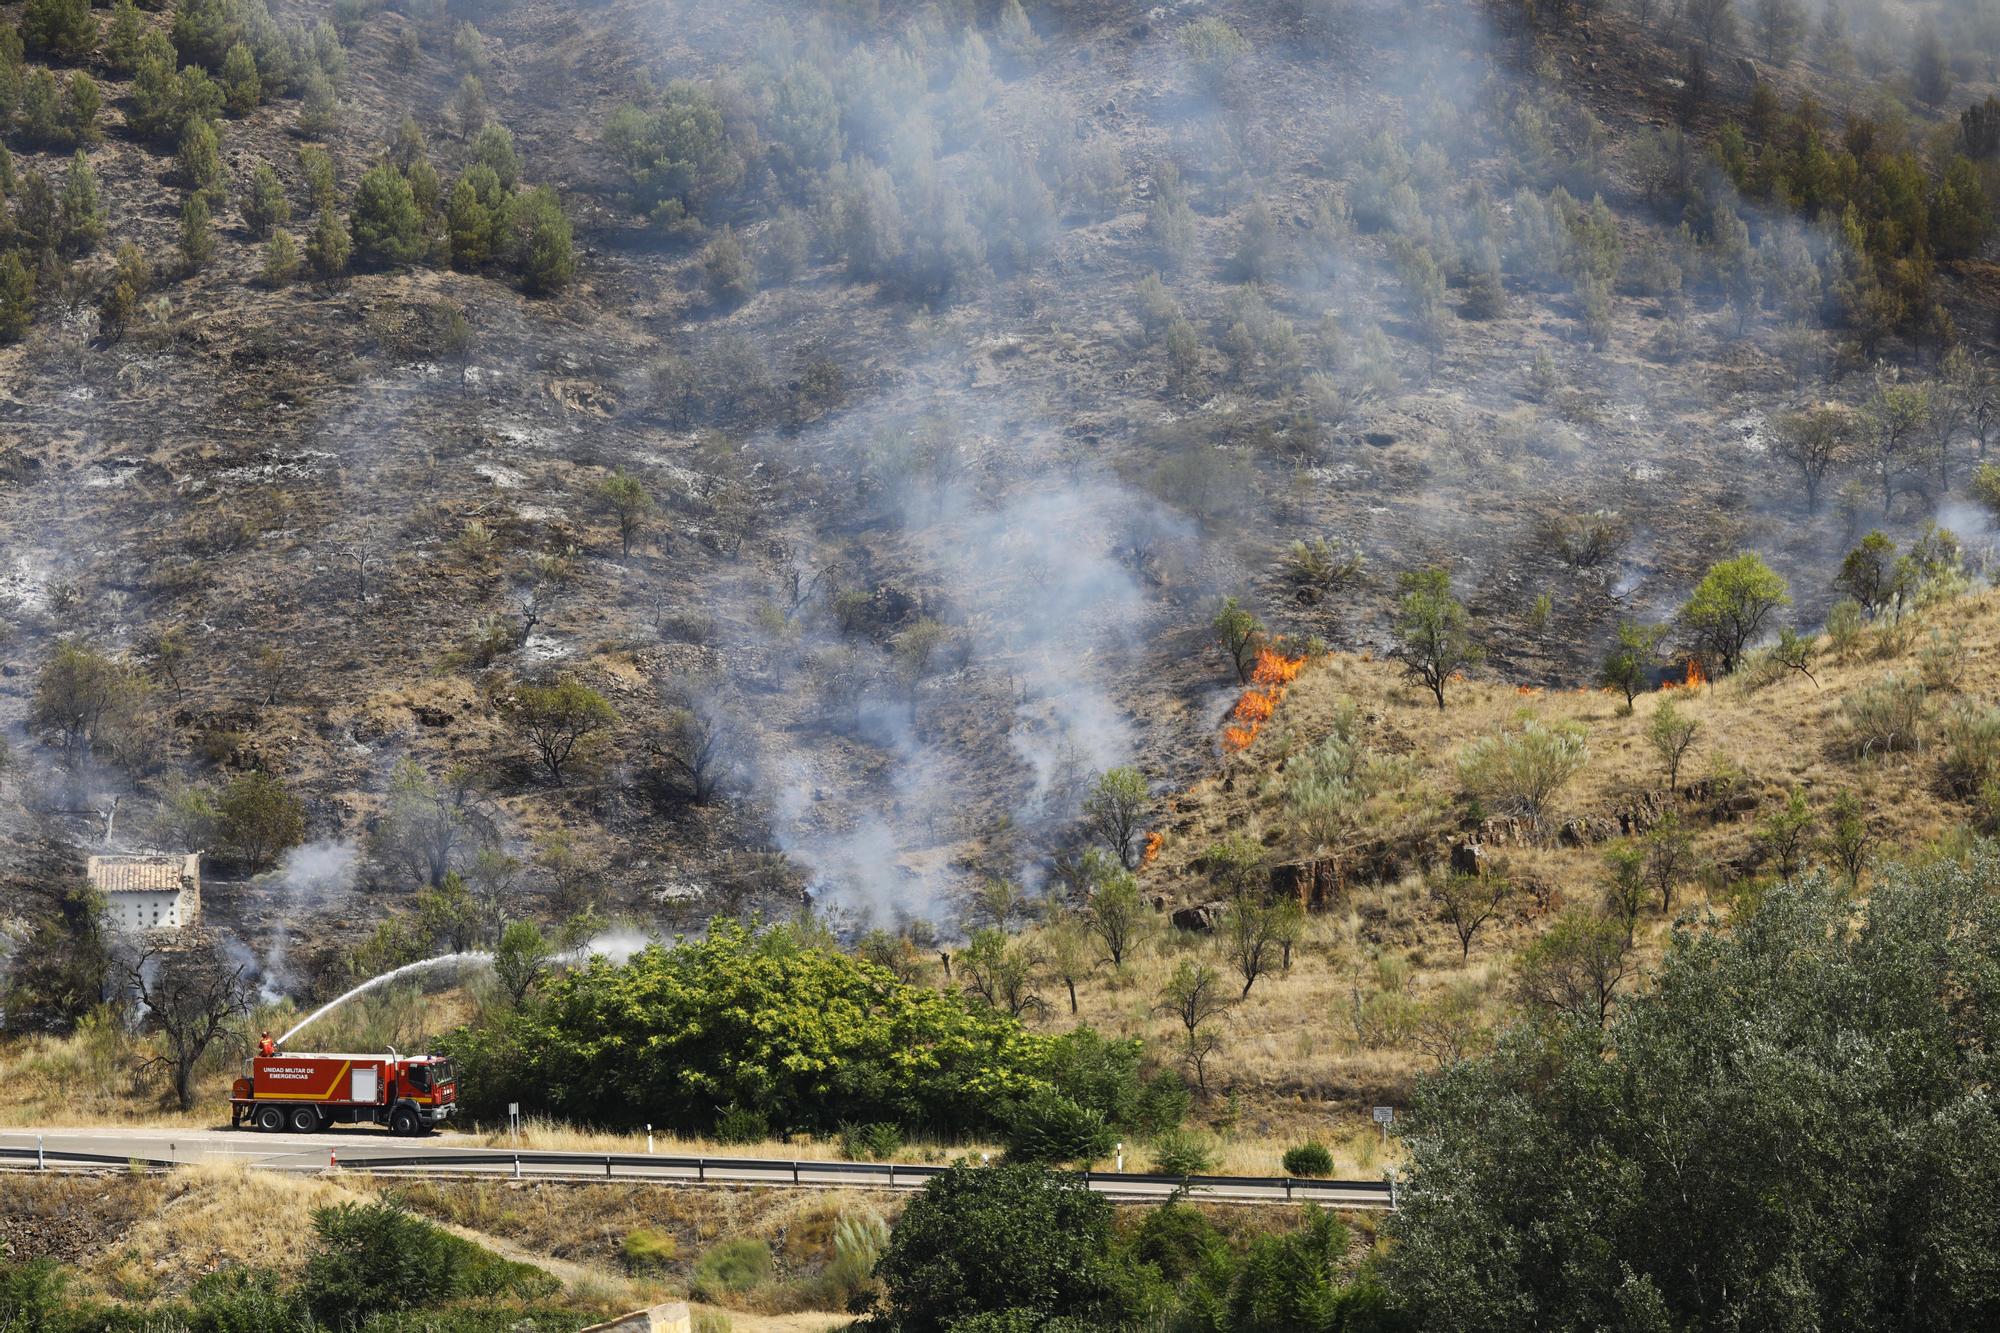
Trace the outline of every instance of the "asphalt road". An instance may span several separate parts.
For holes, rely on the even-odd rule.
[[[230,1162],[261,1168],[304,1172],[351,1168],[382,1174],[440,1177],[647,1181],[660,1183],[918,1189],[938,1167],[875,1163],[784,1161],[724,1156],[691,1157],[626,1153],[557,1153],[460,1146],[451,1134],[399,1139],[376,1127],[334,1126],[315,1134],[271,1134],[250,1130],[36,1129],[0,1131],[0,1168],[34,1170],[38,1133],[53,1170],[105,1164],[59,1158],[68,1152],[123,1161],[182,1164]],[[1214,1177],[1189,1181],[1189,1196],[1221,1202],[1278,1205],[1312,1202],[1343,1209],[1379,1209],[1390,1205],[1386,1190],[1374,1183]],[[1087,1183],[1098,1192],[1124,1200],[1164,1200],[1182,1186],[1182,1181],[1093,1171]]]

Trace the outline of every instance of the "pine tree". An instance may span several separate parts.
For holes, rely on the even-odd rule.
[[[51,55],[64,60],[78,60],[89,54],[97,43],[99,31],[88,0],[28,0],[21,17],[21,33],[29,52]]]
[[[66,257],[88,254],[104,237],[106,221],[94,172],[85,151],[78,149],[72,158],[66,174],[58,208],[58,243]]]
[[[117,0],[106,33],[104,51],[109,66],[116,73],[129,75],[136,71],[142,52],[142,46],[146,31],[140,12],[133,0]]]
[[[322,210],[307,243],[306,260],[316,277],[325,285],[336,285],[347,275],[352,242],[346,225],[331,208]]]
[[[261,276],[265,285],[274,288],[284,286],[297,275],[301,261],[297,245],[288,231],[281,228],[273,231],[265,249]]]
[[[291,206],[279,177],[269,164],[260,162],[253,171],[247,188],[244,192],[240,207],[246,228],[254,238],[263,239],[270,236],[273,228],[290,220]]]
[[[529,292],[551,293],[565,286],[574,274],[575,262],[571,226],[553,189],[543,186],[520,198],[515,211],[514,226],[517,239],[517,267]]]
[[[223,180],[223,167],[220,154],[219,137],[213,127],[204,120],[195,119],[187,122],[182,131],[176,157],[176,173],[183,188],[208,196],[217,195]]]
[[[221,85],[225,94],[225,104],[232,115],[240,117],[247,115],[256,108],[261,98],[261,86],[255,58],[249,47],[239,41],[229,48],[221,68]]]
[[[25,333],[33,314],[34,298],[34,277],[22,260],[21,252],[11,250],[0,255],[0,344],[18,341]]]
[[[180,250],[189,272],[199,272],[214,255],[215,239],[212,223],[212,216],[204,195],[197,192],[190,195],[182,208],[181,221]]]
[[[422,218],[407,180],[392,166],[382,162],[365,174],[359,184],[349,217],[356,261],[370,265],[404,265],[416,262],[424,253]]]

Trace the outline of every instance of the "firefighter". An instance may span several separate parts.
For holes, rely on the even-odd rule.
[[[258,1053],[261,1057],[268,1058],[275,1056],[275,1043],[268,1031],[264,1031],[261,1035],[258,1047]]]

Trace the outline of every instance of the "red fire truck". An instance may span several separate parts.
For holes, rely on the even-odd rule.
[[[248,1124],[265,1131],[314,1132],[333,1123],[382,1124],[398,1135],[424,1134],[456,1113],[455,1080],[449,1061],[437,1056],[406,1057],[390,1054],[277,1054],[252,1058],[248,1077],[235,1079],[232,1094],[232,1127]]]

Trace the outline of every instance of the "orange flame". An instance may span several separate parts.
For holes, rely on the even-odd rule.
[[[1692,689],[1708,684],[1709,680],[1698,658],[1690,658],[1686,663],[1684,677],[1681,681],[1663,680],[1660,686],[1661,691],[1677,689]]]
[[[1163,834],[1157,831],[1151,831],[1146,834],[1141,863],[1142,867],[1151,864],[1158,855],[1165,841]]]
[[[1287,657],[1266,646],[1260,646],[1248,686],[1231,711],[1238,724],[1223,727],[1224,747],[1233,752],[1245,749],[1254,741],[1262,726],[1274,713],[1288,686],[1305,666],[1306,657]]]

